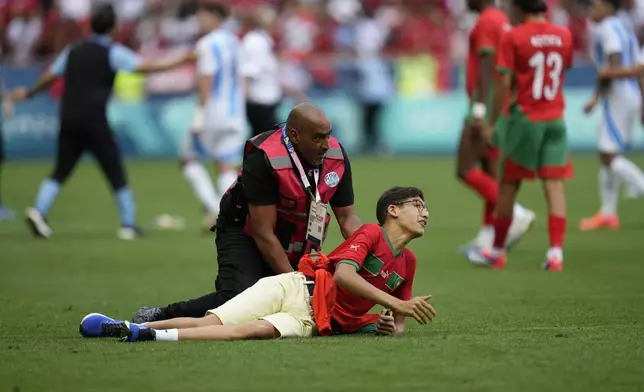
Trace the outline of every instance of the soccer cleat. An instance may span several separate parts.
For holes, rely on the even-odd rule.
[[[139,228],[135,226],[129,227],[131,226],[123,226],[118,229],[117,233],[117,237],[122,240],[134,240],[142,236],[142,230]]]
[[[543,269],[549,271],[554,271],[558,272],[563,270],[563,262],[560,258],[556,256],[554,256],[547,258],[547,261],[543,264]]]
[[[30,207],[25,210],[25,217],[26,221],[32,232],[36,237],[45,238],[49,238],[53,235],[53,231],[44,217],[36,208]]]
[[[505,253],[501,253],[495,257],[491,251],[473,248],[468,252],[467,257],[471,264],[475,266],[487,267],[497,269],[504,269],[506,265],[506,257]]]
[[[132,322],[139,324],[148,322],[159,321],[167,319],[165,313],[166,307],[142,307],[139,311],[132,314]]]
[[[13,220],[15,216],[15,213],[11,210],[2,205],[0,205],[0,222]]]
[[[493,245],[494,237],[494,229],[489,229],[481,228],[479,232],[475,238],[467,244],[460,247],[459,252],[467,256],[471,251],[480,250],[478,249],[487,250],[491,250]]]
[[[592,231],[607,228],[612,230],[616,230],[619,228],[620,224],[619,218],[615,215],[609,215],[609,216],[600,213],[588,218],[582,219],[579,223],[580,230],[585,231]]]
[[[524,210],[525,212],[519,216],[515,215],[509,230],[505,245],[507,251],[515,246],[532,227],[536,219],[536,214],[532,211],[528,210]]]

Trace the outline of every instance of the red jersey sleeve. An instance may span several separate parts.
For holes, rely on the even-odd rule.
[[[412,298],[412,294],[413,282],[415,277],[416,261],[416,257],[412,251],[406,251],[405,255],[406,261],[406,274],[404,283],[392,294],[399,299],[404,301],[408,301]]]
[[[475,49],[477,54],[479,55],[491,53],[495,53],[497,50],[498,39],[500,26],[497,25],[496,21],[489,19],[480,20],[480,24],[477,27],[474,38]]]
[[[339,246],[329,255],[329,259],[334,267],[339,263],[347,263],[356,267],[359,271],[367,257],[373,250],[381,233],[381,229],[376,225],[366,224],[361,227],[350,237]]]
[[[515,62],[514,54],[513,35],[511,32],[504,34],[502,39],[499,52],[497,54],[496,63],[496,67],[498,72],[503,73],[514,72]]]

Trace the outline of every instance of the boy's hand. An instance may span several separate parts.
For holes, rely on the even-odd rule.
[[[407,317],[411,317],[421,324],[426,324],[431,321],[436,315],[435,309],[427,302],[433,297],[429,294],[428,296],[414,297],[408,301],[401,301],[393,306],[393,311],[397,314]]]
[[[376,331],[378,335],[390,336],[395,334],[395,325],[393,313],[390,309],[382,309],[379,315],[380,317],[377,324]]]

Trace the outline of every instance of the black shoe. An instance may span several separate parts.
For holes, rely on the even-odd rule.
[[[132,322],[139,324],[156,321],[159,321],[167,319],[166,311],[166,307],[143,307],[137,312],[133,313],[132,318]]]

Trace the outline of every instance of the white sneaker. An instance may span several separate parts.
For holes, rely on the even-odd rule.
[[[25,210],[25,215],[26,221],[33,233],[37,237],[46,238],[50,238],[53,234],[53,230],[46,221],[46,219],[41,215],[39,211],[32,207],[30,207]]]
[[[511,225],[509,231],[505,246],[507,251],[508,250],[515,246],[519,241],[530,229],[533,225],[536,219],[536,214],[530,210],[524,209],[521,214],[515,214]]]
[[[140,235],[141,234],[139,229],[132,227],[120,227],[117,232],[117,237],[122,240],[129,240],[129,241],[137,239]]]
[[[460,252],[466,255],[472,250],[474,249],[486,251],[491,251],[493,246],[494,236],[494,228],[481,228],[478,233],[476,237],[466,245],[459,247]]]

